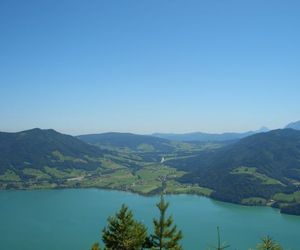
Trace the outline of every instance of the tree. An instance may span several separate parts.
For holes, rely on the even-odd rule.
[[[147,235],[147,231],[146,227],[142,224],[134,220],[132,212],[128,208],[128,207],[123,204],[119,212],[114,216],[108,218],[108,226],[103,229],[103,234],[102,238],[104,243],[105,243],[106,249],[111,250],[140,250],[146,239]]]
[[[91,249],[92,250],[101,250],[100,245],[99,247],[99,243],[94,243]]]
[[[182,248],[179,242],[182,238],[182,232],[177,230],[177,226],[176,225],[172,225],[173,223],[173,219],[170,215],[167,219],[166,216],[166,211],[169,205],[169,203],[165,202],[163,195],[161,195],[160,202],[156,205],[159,210],[160,214],[160,218],[158,220],[156,219],[153,220],[154,226],[154,234],[152,235],[152,239],[153,249],[165,250],[166,249],[178,250],[182,250]]]
[[[214,249],[219,250],[223,250],[231,246],[229,245],[227,245],[223,243],[221,243],[220,232],[219,227],[217,227],[218,242],[218,244],[215,248],[214,246]]]
[[[274,241],[273,240],[271,237],[267,236],[268,237],[263,238],[261,243],[257,245],[257,250],[283,250],[283,249],[279,244]]]

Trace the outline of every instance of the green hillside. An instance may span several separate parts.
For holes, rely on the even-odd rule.
[[[103,156],[104,152],[98,148],[87,144],[71,136],[59,133],[54,130],[50,130],[33,129],[16,133],[0,133],[0,173],[3,173],[7,169],[14,169],[18,170],[26,168],[40,169],[46,166],[61,168],[70,168],[93,169],[97,168],[100,164],[95,161],[90,159]]]
[[[166,162],[168,165],[190,173],[181,178],[182,183],[194,183],[214,190],[212,197],[221,200],[238,203],[251,204],[266,204],[275,201],[277,192],[291,194],[299,190],[300,182],[300,131],[289,129],[283,130],[276,130],[266,133],[261,133],[245,138],[234,144],[220,149],[208,152],[204,152],[196,156],[184,159],[178,159]],[[273,205],[280,206],[286,202],[279,202]]]

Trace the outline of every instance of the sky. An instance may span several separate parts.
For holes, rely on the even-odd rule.
[[[180,133],[196,131],[211,132],[244,131],[257,129],[261,127],[280,128],[293,121],[300,120],[300,1],[293,0],[126,0],[0,0],[0,131],[14,132],[38,127],[51,128],[73,135],[114,131],[146,134],[156,132],[167,132]]]

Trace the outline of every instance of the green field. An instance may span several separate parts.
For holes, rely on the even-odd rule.
[[[6,170],[4,174],[2,175],[0,175],[0,181],[9,182],[19,182],[21,179],[14,171],[10,170]]]
[[[188,193],[209,196],[212,192],[212,190],[194,185],[182,184],[176,180],[186,173],[162,164],[148,164],[135,171],[131,170],[128,168],[109,159],[101,159],[102,167],[94,171],[88,171],[76,169],[66,169],[60,170],[56,168],[44,167],[43,171],[32,168],[25,168],[22,173],[29,179],[25,182],[22,182],[20,177],[14,172],[10,170],[6,171],[5,174],[0,176],[0,180],[14,185],[13,188],[33,189],[56,188],[81,187],[92,187],[130,191],[146,195],[159,193],[163,182],[165,183],[165,190],[167,193],[178,194]],[[10,187],[6,185],[1,188],[7,188]]]
[[[280,181],[270,177],[264,174],[257,172],[257,168],[253,167],[246,167],[242,166],[242,167],[235,168],[232,172],[231,170],[231,174],[245,174],[253,176],[253,178],[259,179],[263,184],[268,185],[280,185],[284,186],[284,184],[280,182]]]
[[[242,204],[249,205],[265,205],[267,204],[267,200],[263,198],[259,197],[249,197],[251,198],[246,198],[242,200]]]
[[[279,202],[288,203],[295,202],[300,203],[300,191],[297,191],[291,194],[278,193],[273,196],[273,198],[274,200]]]

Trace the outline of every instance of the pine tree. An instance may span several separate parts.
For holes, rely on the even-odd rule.
[[[160,214],[160,218],[158,220],[156,219],[153,220],[154,226],[154,234],[152,235],[152,239],[153,249],[165,250],[167,249],[178,250],[182,250],[182,248],[179,242],[182,238],[182,234],[180,230],[179,232],[176,225],[172,225],[173,223],[173,219],[170,215],[167,219],[166,216],[166,211],[169,205],[169,203],[165,202],[163,195],[161,195],[160,202],[156,205],[159,210]]]
[[[219,227],[217,227],[217,229],[218,243],[216,247],[214,247],[214,249],[219,250],[223,250],[231,246],[229,245],[227,245],[223,243],[221,243],[220,232]]]
[[[99,247],[99,243],[94,243],[91,249],[92,250],[101,250],[100,245]]]
[[[115,216],[108,218],[108,226],[103,229],[103,242],[105,243],[106,249],[111,250],[140,250],[145,241],[147,234],[147,230],[144,225],[134,220],[132,212],[123,204],[120,210]]]
[[[271,237],[267,236],[268,237],[263,238],[261,243],[259,245],[258,243],[257,249],[260,250],[283,250],[283,249],[279,244],[274,241],[273,240]]]

